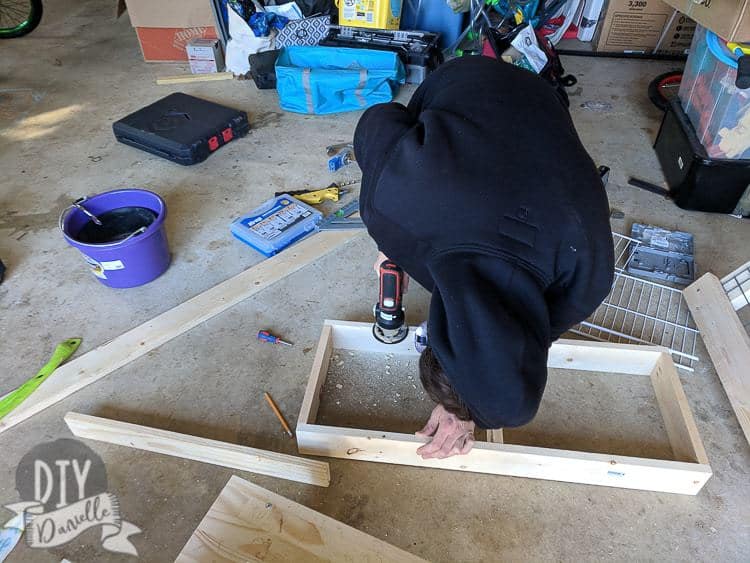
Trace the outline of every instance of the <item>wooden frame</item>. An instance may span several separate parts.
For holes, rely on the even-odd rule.
[[[661,460],[503,444],[501,432],[491,431],[490,441],[477,443],[469,455],[424,460],[415,453],[422,440],[415,435],[315,425],[321,389],[325,380],[333,349],[339,349],[388,354],[417,355],[412,339],[408,338],[399,344],[385,345],[372,338],[371,324],[328,320],[324,324],[296,428],[299,453],[349,459],[561,481],[695,495],[712,475],[705,451],[669,351],[660,347],[563,340],[555,342],[550,349],[548,366],[554,368],[617,373],[650,377],[675,459]]]
[[[75,436],[201,462],[324,487],[330,485],[330,471],[328,463],[270,451],[199,437],[76,413],[69,412],[63,417],[69,429]]]
[[[750,338],[735,312],[744,296],[738,297],[727,296],[721,281],[713,274],[707,273],[683,291],[684,297],[714,365],[719,378],[746,438],[750,444]]]
[[[324,561],[335,563],[417,563],[425,561],[398,548],[313,510],[237,477],[232,476],[176,559],[176,563],[198,563],[264,561],[287,561],[291,562]]]
[[[33,394],[0,421],[0,433],[29,418],[173,339],[319,259],[360,235],[361,231],[325,231],[303,240],[280,254],[266,260],[217,285],[59,367],[52,376],[43,382]]]

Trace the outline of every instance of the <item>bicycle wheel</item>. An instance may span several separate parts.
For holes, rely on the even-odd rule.
[[[670,100],[676,99],[682,77],[682,71],[671,71],[662,74],[653,79],[648,87],[648,94],[649,98],[654,105],[663,111],[668,109]]]
[[[19,37],[29,33],[38,26],[41,20],[43,11],[42,0],[0,0],[0,39]]]

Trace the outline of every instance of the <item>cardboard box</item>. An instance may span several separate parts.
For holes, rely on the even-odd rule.
[[[136,30],[144,60],[148,62],[180,62],[189,60],[185,49],[190,40],[198,38],[216,39],[215,22],[210,0],[124,0],[131,23]]]
[[[211,0],[125,0],[132,27],[159,28],[190,28],[214,26],[215,22],[211,5]]]
[[[595,50],[599,52],[650,53],[658,46],[661,53],[680,52],[681,46],[689,47],[695,26],[693,22],[688,26],[673,22],[681,20],[673,8],[661,0],[610,0],[595,43]],[[678,32],[677,27],[681,28]]]
[[[699,24],[709,29],[728,41],[741,42],[750,42],[750,0],[665,0],[668,4],[684,13]]]
[[[689,51],[696,28],[696,22],[683,14],[675,10],[656,47],[654,52],[658,54],[673,55],[687,55]]]
[[[217,39],[193,39],[187,45],[186,50],[192,74],[198,74],[215,73],[224,70],[224,60],[220,41]]]
[[[185,28],[157,28],[137,27],[136,31],[145,62],[174,62],[187,61],[188,57],[186,49],[188,43],[194,39],[217,39],[216,30],[213,26]]]

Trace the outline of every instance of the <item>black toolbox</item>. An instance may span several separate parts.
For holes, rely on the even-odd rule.
[[[191,165],[205,160],[211,153],[232,140],[246,135],[250,128],[247,113],[182,93],[173,93],[160,100],[133,113],[114,123],[113,130],[118,141],[183,165]]]
[[[397,53],[406,67],[406,83],[420,84],[427,76],[431,72],[443,62],[443,54],[439,47],[440,34],[426,31],[386,30],[357,28],[334,25],[330,25],[327,35],[318,43],[322,46],[357,48],[391,51]]]
[[[708,156],[687,116],[681,106],[679,100],[673,100],[665,115],[655,142],[654,147],[670,190],[670,195],[678,206],[684,209],[724,213],[733,213],[743,194],[750,184],[750,159],[715,159]]]

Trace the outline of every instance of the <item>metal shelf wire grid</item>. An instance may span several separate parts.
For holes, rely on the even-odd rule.
[[[734,308],[738,311],[745,306],[750,304],[750,261],[748,263],[724,277],[721,281],[726,293]]]
[[[571,329],[573,333],[601,341],[620,343],[661,345],[669,349],[677,366],[688,371],[694,371],[694,365],[699,359],[695,354],[699,332],[693,321],[681,290],[632,276],[624,272],[640,241],[613,232],[613,241],[615,253],[615,276],[611,292],[590,318]]]

